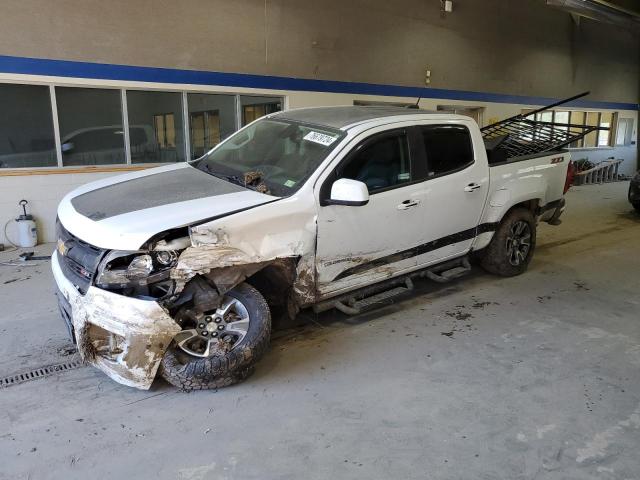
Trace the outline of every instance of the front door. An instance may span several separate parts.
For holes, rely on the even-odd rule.
[[[415,268],[417,260],[411,249],[423,241],[425,233],[424,223],[425,183],[416,183],[416,177],[420,175],[420,169],[413,155],[414,136],[409,129],[395,129],[376,133],[357,145],[346,157],[323,184],[320,197],[329,195],[331,183],[340,178],[349,178],[364,182],[368,188],[371,200],[363,206],[324,205],[319,208],[316,262],[318,288],[322,296],[367,285],[405,271]]]

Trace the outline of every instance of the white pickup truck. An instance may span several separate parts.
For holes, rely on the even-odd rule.
[[[158,372],[169,382],[185,390],[222,387],[244,379],[268,346],[274,315],[295,315],[300,308],[336,309],[354,315],[412,287],[412,278],[419,275],[444,283],[469,271],[469,258],[474,255],[488,272],[509,277],[524,272],[533,255],[538,221],[557,223],[563,208],[569,153],[561,150],[513,158],[497,155],[489,163],[484,138],[477,124],[469,117],[398,108],[353,106],[302,109],[276,113],[255,121],[197,160],[101,180],[76,189],[64,198],[58,209],[58,243],[52,262],[61,312],[83,357],[123,384],[148,389]]]

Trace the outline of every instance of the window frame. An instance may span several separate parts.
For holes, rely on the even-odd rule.
[[[570,150],[582,150],[611,149],[616,148],[615,140],[619,121],[620,120],[619,111],[609,110],[605,111],[599,110],[587,110],[573,109],[561,110],[551,109],[552,117],[551,122],[556,123],[556,113],[560,112],[569,114],[568,124],[572,124],[584,126],[589,126],[588,119],[589,114],[597,114],[597,126],[601,125],[603,115],[611,114],[611,126],[609,130],[609,137],[607,145],[598,145],[599,141],[599,135],[601,131],[595,130],[595,146],[585,146],[585,142],[586,136],[577,141],[580,144],[576,146],[569,145],[563,148]],[[575,123],[573,119],[576,114],[581,115],[582,121]],[[521,113],[528,118],[529,114],[533,110],[525,109]],[[534,121],[539,121],[540,112],[534,116]]]
[[[476,152],[471,133],[467,125],[460,123],[430,123],[428,124],[417,125],[416,127],[420,129],[418,133],[420,138],[420,146],[422,151],[423,161],[426,168],[426,175],[425,180],[427,181],[458,173],[476,164]],[[462,128],[467,132],[471,153],[471,161],[455,169],[444,172],[439,174],[429,175],[429,158],[427,154],[426,147],[421,129],[426,128],[449,127],[447,126],[454,126]]]
[[[319,199],[320,206],[327,206],[331,205],[330,201],[331,188],[334,182],[343,177],[340,176],[343,168],[357,155],[365,148],[369,146],[376,141],[401,134],[405,135],[407,143],[407,149],[410,165],[410,173],[411,177],[410,181],[382,188],[369,192],[370,196],[389,191],[407,187],[425,181],[426,169],[424,162],[424,155],[419,153],[419,145],[415,143],[419,139],[416,134],[417,130],[415,125],[400,127],[396,126],[384,131],[374,133],[361,140],[352,148],[347,152],[337,165],[332,168],[331,171],[324,180],[320,188]]]
[[[192,88],[181,89],[169,86],[164,87],[160,85],[139,86],[119,85],[96,83],[53,81],[26,81],[19,79],[0,79],[0,88],[4,85],[15,85],[40,86],[48,88],[51,108],[51,119],[54,136],[56,165],[49,165],[0,168],[0,176],[15,176],[37,174],[56,174],[104,172],[138,170],[176,163],[175,162],[137,163],[132,162],[129,129],[130,125],[127,98],[127,93],[135,91],[149,92],[176,93],[180,94],[180,113],[183,118],[182,134],[184,138],[183,152],[185,161],[191,160],[191,137],[188,106],[188,94],[192,93],[233,96],[235,105],[234,114],[235,120],[234,133],[242,128],[239,108],[242,97],[272,98],[274,103],[280,103],[283,112],[288,108],[288,96],[275,94],[268,92],[257,94],[250,94],[231,91],[210,90],[205,88]],[[113,90],[119,92],[120,106],[120,112],[124,134],[124,163],[75,165],[64,165],[63,160],[56,88],[73,88],[84,89]]]

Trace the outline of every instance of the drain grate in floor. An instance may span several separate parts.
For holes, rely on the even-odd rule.
[[[85,364],[79,357],[78,359],[63,363],[46,366],[34,369],[30,371],[6,377],[0,379],[0,388],[7,387],[42,378],[58,373],[79,368],[85,366]]]

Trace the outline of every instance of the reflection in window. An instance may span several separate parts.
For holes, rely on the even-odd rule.
[[[0,168],[47,167],[57,165],[49,88],[45,86],[22,85],[0,84]]]
[[[131,148],[131,157],[132,163],[163,163],[184,161],[184,148],[182,114],[182,102],[181,93],[148,91],[127,91],[127,106],[129,122],[129,133]]]
[[[584,137],[584,147],[596,147],[597,143],[598,131],[593,131]],[[593,126],[598,126],[599,122],[599,112],[587,112],[587,116],[586,125]]]
[[[120,90],[65,87],[56,87],[56,96],[60,130],[63,161],[63,165],[87,165],[126,164],[122,123]]]
[[[463,126],[449,125],[442,125],[440,126],[426,126],[421,128],[427,159],[429,177],[441,175],[457,171],[473,163],[474,158],[470,134],[467,128]]]
[[[274,97],[241,96],[242,116],[242,125],[244,126],[261,117],[269,114],[277,112],[282,110],[282,99]]]
[[[197,158],[221,142],[220,133],[220,116],[218,110],[210,110],[208,111],[190,113],[190,117],[192,150]]]
[[[191,139],[191,159],[199,158],[223,140],[236,131],[236,99],[234,95],[205,94],[188,94],[189,124]]]
[[[386,188],[409,182],[411,177],[409,153],[406,134],[401,133],[381,134],[379,139],[373,140],[348,161],[347,165],[342,170],[341,177],[359,180],[366,184],[370,193]]]

